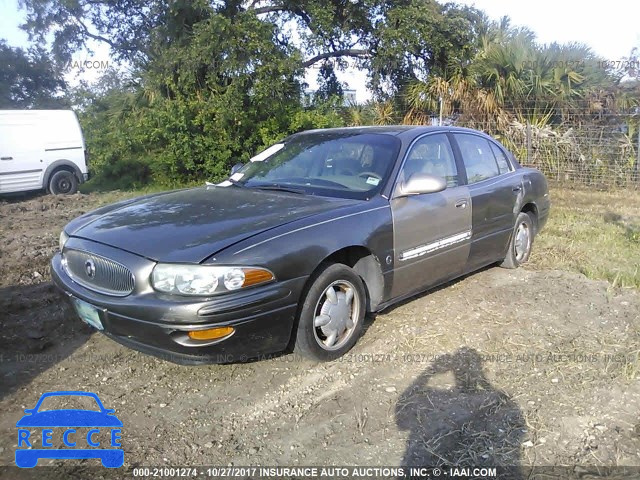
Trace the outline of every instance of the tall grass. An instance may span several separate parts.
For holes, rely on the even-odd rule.
[[[543,269],[559,269],[580,272],[590,278],[608,280],[613,286],[640,288],[640,192],[620,190],[610,191],[601,191],[582,189],[552,188],[550,193],[552,202],[551,215],[545,228],[537,238],[529,265],[534,268]]]

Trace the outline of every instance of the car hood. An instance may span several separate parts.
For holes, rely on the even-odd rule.
[[[261,190],[231,186],[227,187],[207,187],[175,191],[141,198],[102,208],[81,217],[70,223],[65,230],[70,235],[98,242],[128,251],[156,261],[198,263],[228,246],[272,228],[312,215],[355,203],[360,201]]]
[[[85,410],[70,409],[66,410],[53,410],[40,412],[30,415],[26,415],[19,420],[16,425],[18,427],[117,427],[122,426],[122,422],[115,416],[100,412]]]

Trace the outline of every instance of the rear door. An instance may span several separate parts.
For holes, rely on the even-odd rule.
[[[470,248],[471,226],[471,206],[468,188],[461,183],[453,152],[448,137],[445,133],[436,133],[423,136],[417,139],[409,149],[399,175],[394,191],[397,195],[399,185],[415,173],[426,173],[443,177],[447,180],[447,187],[443,192],[406,196],[392,196],[391,203],[394,233],[394,270],[391,296],[395,298],[424,289],[460,274],[465,266]]]
[[[517,197],[522,189],[519,177],[503,155],[496,157],[496,153],[502,153],[498,146],[483,136],[466,133],[453,133],[453,137],[462,157],[470,193],[473,214],[472,219],[472,240],[467,269],[472,270],[502,259],[506,251],[513,230],[515,219],[514,209]]]
[[[21,115],[17,118],[6,115],[0,115],[0,193],[6,193],[38,189],[42,188],[42,179],[44,167],[42,156],[42,149],[36,129],[31,117],[27,115]]]

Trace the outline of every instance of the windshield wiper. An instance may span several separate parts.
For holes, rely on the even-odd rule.
[[[290,193],[301,194],[307,194],[304,190],[284,186],[277,184],[270,184],[268,185],[258,185],[250,187],[253,188],[264,190],[281,191]]]

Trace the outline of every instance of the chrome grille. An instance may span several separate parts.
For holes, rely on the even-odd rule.
[[[95,254],[78,250],[68,249],[63,252],[63,264],[67,272],[72,279],[81,285],[89,289],[102,293],[115,296],[125,296],[129,294],[133,291],[135,279],[131,271],[123,265],[114,261]]]

